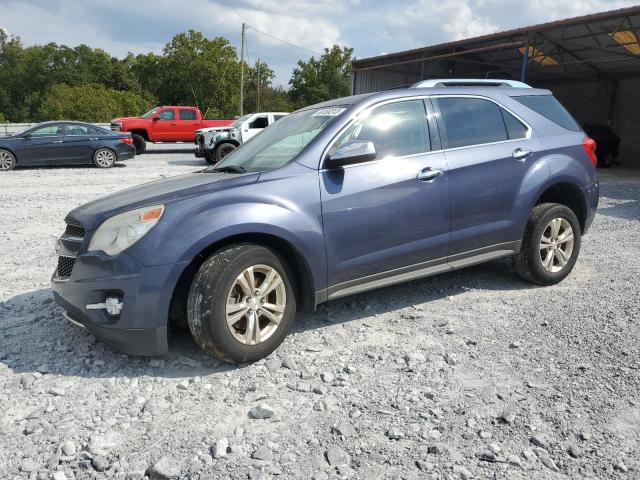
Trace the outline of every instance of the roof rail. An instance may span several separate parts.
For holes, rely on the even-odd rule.
[[[533,88],[529,85],[519,81],[503,79],[431,79],[420,81],[412,85],[410,88],[421,88],[444,87],[451,87],[464,86],[468,87],[472,86],[501,87],[526,88]]]

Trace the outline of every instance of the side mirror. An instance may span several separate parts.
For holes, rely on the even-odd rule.
[[[356,140],[339,147],[333,154],[329,155],[328,164],[331,167],[337,167],[374,160],[376,157],[376,151],[373,142],[369,141],[362,141]]]
[[[26,134],[22,135],[22,138],[27,139],[28,139],[32,138],[32,134],[30,133],[24,133]]]
[[[155,122],[159,121],[160,120],[160,116],[154,116],[153,118],[152,116],[152,121]]]

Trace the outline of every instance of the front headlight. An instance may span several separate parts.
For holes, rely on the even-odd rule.
[[[159,221],[164,211],[164,205],[155,205],[134,210],[113,216],[102,223],[94,234],[89,247],[88,251],[102,251],[108,255],[113,256],[120,253],[134,244],[151,230]]]

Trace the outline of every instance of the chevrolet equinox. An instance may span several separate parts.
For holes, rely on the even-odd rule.
[[[68,213],[66,230],[56,244],[58,263],[51,282],[55,297],[67,318],[116,348],[131,354],[154,355],[166,353],[168,324],[186,322],[197,344],[206,352],[230,362],[252,362],[274,351],[290,330],[297,310],[313,309],[328,300],[505,257],[512,257],[515,270],[523,279],[544,286],[562,281],[575,266],[583,236],[594,218],[599,196],[594,143],[550,92],[512,81],[430,80],[407,88],[338,99],[298,110],[273,124],[218,163],[198,172],[144,184],[83,205]]]

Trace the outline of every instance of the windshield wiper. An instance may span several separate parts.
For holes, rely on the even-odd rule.
[[[246,173],[246,169],[244,167],[233,165],[227,165],[222,167],[206,169],[207,172],[214,172],[235,173]]]

